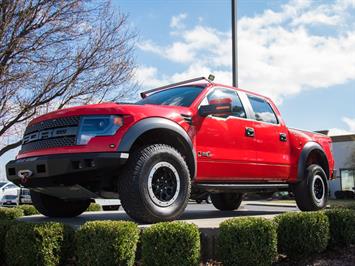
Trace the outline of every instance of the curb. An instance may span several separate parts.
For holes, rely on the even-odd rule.
[[[276,207],[280,207],[293,208],[297,208],[297,205],[295,204],[283,204],[267,203],[245,203],[245,205],[257,206],[261,206]]]

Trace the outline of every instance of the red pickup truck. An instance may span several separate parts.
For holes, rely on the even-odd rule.
[[[334,176],[334,163],[331,151],[331,139],[325,135],[287,128],[277,108],[270,99],[255,93],[215,83],[203,77],[173,84],[141,93],[142,99],[134,104],[126,104],[113,102],[69,108],[42,115],[30,122],[24,134],[22,147],[16,159],[7,163],[7,178],[15,183],[30,188],[33,204],[43,214],[50,217],[72,217],[84,212],[93,198],[120,198],[123,207],[129,216],[138,221],[150,223],[176,219],[182,214],[189,200],[199,198],[205,193],[211,194],[212,203],[218,210],[235,210],[240,206],[243,193],[254,192],[293,191],[299,208],[303,211],[312,211],[324,208],[328,195],[328,180]]]

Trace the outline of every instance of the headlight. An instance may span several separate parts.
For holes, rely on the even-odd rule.
[[[110,136],[114,135],[117,131],[123,124],[123,120],[121,116],[113,115],[103,115],[99,116],[85,116],[81,117],[80,122],[79,131],[77,137],[77,145],[84,145],[89,142],[91,138],[98,136]]]

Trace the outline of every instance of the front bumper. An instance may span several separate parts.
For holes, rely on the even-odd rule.
[[[92,153],[70,154],[58,154],[20,159],[11,161],[6,166],[7,179],[18,185],[20,184],[26,187],[37,187],[68,186],[78,184],[83,184],[92,182],[101,178],[117,175],[119,168],[128,160],[128,153],[121,153],[114,152],[110,153]]]

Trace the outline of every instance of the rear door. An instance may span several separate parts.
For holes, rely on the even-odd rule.
[[[288,130],[277,114],[268,100],[260,97],[248,94],[247,97],[254,113],[255,121],[254,125],[255,137],[256,160],[255,169],[258,179],[274,180],[276,181],[285,180],[288,178],[290,169],[290,152]]]

